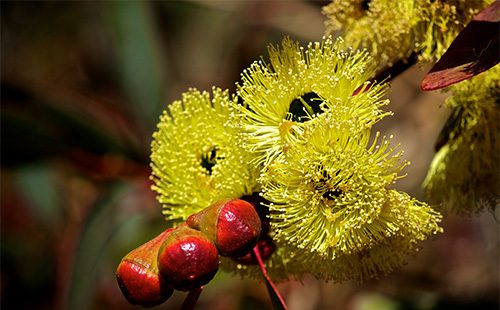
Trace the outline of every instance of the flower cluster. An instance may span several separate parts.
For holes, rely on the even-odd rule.
[[[424,182],[424,187],[431,201],[442,205],[445,210],[463,214],[470,214],[486,209],[494,209],[500,202],[500,86],[500,66],[497,66],[469,80],[462,82],[451,87],[452,95],[445,104],[452,110],[452,114],[442,132],[438,144],[439,149],[431,164],[428,174]]]
[[[333,0],[331,4],[324,7],[323,12],[328,18],[326,24],[327,34],[331,34],[339,30],[343,31],[347,46],[368,48],[377,60],[380,67],[392,65],[395,61],[406,58],[413,52],[418,53],[421,61],[433,61],[439,58],[445,51],[459,32],[481,9],[494,1],[490,0],[454,0],[450,1],[416,0],[404,0],[400,1],[382,0],[363,1],[359,0]]]
[[[157,191],[167,219],[182,220],[219,200],[259,193],[265,202],[256,205],[256,210],[268,216],[263,218],[263,230],[257,245],[263,249],[273,248],[265,267],[275,279],[298,278],[307,273],[326,279],[341,281],[349,279],[364,280],[393,270],[403,263],[406,255],[418,250],[418,242],[439,231],[440,215],[425,204],[391,188],[407,163],[401,160],[402,152],[387,138],[371,132],[372,126],[390,113],[380,109],[389,102],[383,98],[388,88],[388,84],[367,82],[377,69],[367,51],[344,50],[342,39],[334,40],[328,37],[304,47],[286,37],[280,46],[269,46],[269,63],[258,60],[242,73],[242,83],[237,84],[237,94],[242,104],[221,90],[214,89],[212,100],[209,94],[191,90],[178,102],[174,102],[162,118],[152,144],[153,189]],[[258,275],[255,267],[230,258],[222,258],[221,268],[250,276]]]

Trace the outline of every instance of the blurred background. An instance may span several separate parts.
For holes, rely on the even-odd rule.
[[[233,90],[243,69],[262,56],[266,58],[266,45],[278,43],[285,34],[302,42],[321,39],[324,31],[322,8],[328,1],[200,1],[1,2],[1,265],[0,292],[2,309],[133,309],[122,296],[115,279],[114,272],[121,258],[129,251],[155,236],[170,224],[162,219],[161,208],[149,186],[149,160],[151,135],[163,109],[190,87],[208,91],[213,85]],[[337,284],[306,278],[301,282],[281,283],[279,287],[290,309],[498,309],[499,280],[498,227],[495,215],[487,213],[471,219],[447,216],[443,223],[445,233],[428,240],[406,266],[390,275],[361,285],[349,282]],[[434,142],[448,114],[442,104],[447,95],[439,92],[422,93],[417,86],[428,68],[416,66],[393,80],[390,108],[396,115],[385,119],[376,128],[386,134],[393,134],[412,163],[405,171],[409,175],[396,186],[423,200],[420,186],[434,152]],[[220,272],[202,294],[196,309],[272,309],[264,283],[242,279]],[[176,292],[160,309],[178,309],[186,293]]]

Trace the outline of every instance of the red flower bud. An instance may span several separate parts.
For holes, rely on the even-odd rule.
[[[221,201],[214,204],[196,214],[191,215],[186,222],[190,227],[201,231],[214,241],[221,256],[238,257],[243,256],[253,249],[261,232],[261,222],[257,213],[252,204],[240,199],[234,199]]]
[[[150,307],[159,305],[166,301],[173,293],[173,288],[166,283],[159,274],[158,270],[157,259],[159,248],[165,239],[173,229],[167,229],[158,236],[130,252],[123,258],[118,267],[116,273],[117,281],[123,294],[130,303],[134,305],[138,305],[146,307]]]
[[[166,238],[160,249],[158,256],[158,263],[159,271],[163,278],[177,290],[186,291],[192,290],[201,287],[210,281],[215,275],[218,269],[219,261],[219,257],[217,249],[214,244],[206,235],[201,232],[185,226],[179,226]]]

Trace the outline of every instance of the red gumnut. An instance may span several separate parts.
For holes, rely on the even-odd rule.
[[[118,267],[116,273],[117,281],[123,294],[131,304],[147,307],[151,307],[159,305],[166,301],[173,293],[173,289],[159,274],[157,262],[157,257],[160,246],[173,229],[167,229],[155,238],[140,246],[129,253],[123,258]]]
[[[220,255],[230,257],[240,257],[250,252],[256,244],[261,231],[261,222],[257,213],[252,204],[240,199],[233,199],[218,202],[199,212],[190,216],[186,221],[188,226],[201,231],[213,240],[219,251]]]
[[[276,248],[276,246],[272,239],[269,235],[267,235],[260,238],[257,242],[257,248],[263,261],[267,260],[274,252]],[[234,258],[235,261],[241,264],[246,265],[256,265],[259,263],[251,251],[242,257]]]
[[[203,233],[186,226],[179,226],[167,237],[161,247],[157,257],[158,261],[159,272],[165,280],[177,290],[188,291],[196,289],[208,283],[215,275],[218,269],[219,261],[219,255],[216,247],[212,241]]]

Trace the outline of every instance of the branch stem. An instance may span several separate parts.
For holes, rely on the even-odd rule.
[[[258,246],[253,247],[253,254],[255,257],[257,261],[260,268],[261,272],[265,279],[268,287],[268,290],[272,290],[275,296],[277,297],[279,305],[276,305],[278,309],[282,309],[287,310],[287,307],[275,284],[272,281],[268,274],[265,266],[259,252]],[[275,302],[274,298],[272,302]]]
[[[193,310],[203,290],[204,286],[201,286],[201,287],[194,290],[190,291],[189,292],[182,304],[180,308],[180,310]]]

